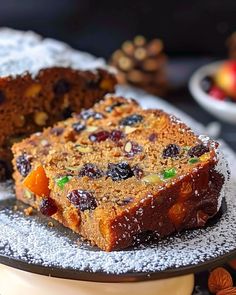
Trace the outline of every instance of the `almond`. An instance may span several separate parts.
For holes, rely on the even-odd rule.
[[[236,287],[230,287],[225,289],[224,289],[216,293],[218,294],[215,295],[236,295]]]
[[[218,267],[211,272],[209,277],[208,280],[208,287],[211,293],[216,293],[224,289],[226,289],[232,287],[233,287],[233,281],[231,276],[229,272],[225,269],[221,267]]]

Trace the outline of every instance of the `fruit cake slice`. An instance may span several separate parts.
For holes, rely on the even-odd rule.
[[[17,198],[41,211],[45,216],[51,216],[102,249],[108,251],[126,248],[136,242],[145,232],[152,232],[161,237],[166,236],[176,231],[204,226],[209,218],[215,215],[219,209],[221,202],[223,186],[226,179],[224,167],[217,151],[217,143],[207,140],[202,140],[191,131],[187,126],[177,119],[159,110],[144,110],[134,101],[121,98],[109,97],[95,105],[93,109],[85,110],[69,119],[32,136],[13,146],[16,192]]]
[[[72,49],[64,43],[50,39],[44,39],[40,36],[32,32],[23,32],[4,28],[0,30],[0,120],[1,124],[0,133],[0,180],[12,159],[11,158],[10,148],[12,144],[22,138],[42,129],[44,126],[49,126],[70,116],[71,112],[78,112],[83,108],[89,108],[105,94],[109,92],[113,92],[116,81],[113,75],[107,67],[102,59],[98,59],[86,53],[83,53]]]

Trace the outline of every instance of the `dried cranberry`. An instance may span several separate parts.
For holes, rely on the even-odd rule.
[[[173,158],[178,156],[180,152],[180,147],[178,145],[174,144],[170,144],[163,150],[162,157],[165,158]]]
[[[127,157],[132,157],[141,152],[142,152],[143,148],[137,143],[135,142],[129,141],[125,144],[124,149],[126,158]]]
[[[67,197],[72,204],[76,206],[75,207],[80,209],[80,211],[90,210],[94,210],[97,206],[97,202],[94,196],[91,192],[83,190],[72,190],[67,196]]]
[[[110,138],[111,140],[116,142],[122,139],[123,137],[124,139],[124,133],[122,131],[118,130],[113,130],[110,135]]]
[[[90,141],[95,142],[99,142],[104,141],[110,137],[110,133],[107,131],[98,131],[100,132],[93,133],[89,135],[89,137]]]
[[[109,163],[108,165],[107,176],[112,178],[113,181],[117,181],[127,179],[133,176],[134,174],[130,166],[127,162],[121,162],[117,164]]]
[[[143,120],[143,116],[138,114],[135,114],[131,115],[120,120],[119,124],[123,126],[132,126],[142,121]]]
[[[208,152],[209,152],[209,147],[208,147],[203,144],[199,144],[189,149],[188,154],[191,157],[199,157],[204,154]]]
[[[84,110],[80,113],[80,117],[84,120],[88,120],[89,118],[93,118],[97,120],[101,119],[105,116],[101,113],[97,112],[95,112],[91,109],[86,109],[88,110]]]
[[[31,169],[31,164],[29,160],[29,155],[28,157],[25,153],[23,154],[16,159],[16,165],[17,169],[22,176],[26,177],[30,171]]]
[[[80,122],[75,122],[77,123],[73,123],[72,126],[72,127],[74,130],[75,131],[78,133],[82,131],[86,128],[86,125]]]
[[[61,135],[64,131],[64,128],[59,127],[55,127],[51,129],[50,132],[52,134],[56,136],[57,136]]]
[[[157,134],[155,133],[151,133],[153,134],[150,134],[148,138],[150,140],[148,141],[155,142],[157,139]]]
[[[111,113],[113,110],[114,109],[117,107],[121,106],[125,103],[121,102],[117,102],[111,105],[106,107],[105,110],[106,112]]]
[[[54,86],[53,90],[56,95],[63,95],[69,92],[71,88],[71,86],[69,82],[64,79],[59,79],[61,80],[58,80]]]
[[[53,199],[49,198],[45,198],[47,199],[43,199],[40,205],[40,211],[43,215],[50,216],[51,216],[57,212],[57,207]]]
[[[144,173],[144,171],[138,166],[140,165],[135,165],[132,169],[133,173],[136,178],[141,179],[143,177]]]
[[[117,203],[117,205],[122,206],[128,205],[129,203],[133,202],[133,198],[131,197],[127,197],[121,200],[119,200],[115,203]]]
[[[5,100],[5,96],[3,92],[3,91],[0,90],[0,104],[4,102]]]
[[[82,176],[86,176],[93,179],[99,178],[103,176],[103,172],[94,164],[88,163],[86,164],[85,164],[82,168],[79,173],[79,176],[84,177]]]

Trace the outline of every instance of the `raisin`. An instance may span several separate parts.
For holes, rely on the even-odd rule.
[[[94,210],[97,206],[97,202],[94,196],[91,192],[83,190],[72,190],[67,196],[67,197],[72,204],[77,208],[79,208],[82,212],[86,210]]]
[[[110,113],[117,107],[124,105],[125,104],[121,102],[117,102],[111,105],[106,107],[105,110],[106,112]]]
[[[29,160],[29,158],[25,153],[23,154],[16,159],[16,165],[17,169],[22,176],[26,177],[30,171],[31,169],[31,164]]]
[[[180,152],[180,147],[178,145],[174,144],[170,144],[163,150],[162,157],[165,158],[174,158],[178,156]]]
[[[122,139],[123,137],[124,139],[124,133],[122,131],[118,130],[113,130],[110,135],[110,139],[115,142],[116,142]]]
[[[208,152],[209,152],[209,147],[208,147],[201,143],[202,144],[199,144],[189,149],[188,154],[191,157],[199,157],[204,154]]]
[[[148,138],[150,142],[155,142],[157,139],[157,134],[155,133],[151,133],[153,134],[150,134]]]
[[[5,96],[3,92],[3,91],[0,90],[0,103],[1,105],[4,101],[5,103]]]
[[[101,113],[97,112],[95,112],[91,109],[86,109],[88,110],[84,110],[80,113],[80,117],[84,120],[88,120],[89,118],[93,118],[97,120],[101,119],[105,116]]]
[[[141,152],[142,152],[143,148],[138,144],[135,142],[129,141],[125,144],[124,149],[126,158],[127,157],[132,157]]]
[[[51,134],[57,136],[61,135],[64,131],[64,128],[59,127],[55,127],[51,129],[50,132]]]
[[[137,179],[141,179],[143,177],[144,173],[144,171],[138,166],[140,165],[135,165],[132,169],[134,175]]]
[[[125,206],[132,202],[133,202],[133,198],[131,197],[127,197],[121,200],[116,201],[117,205],[121,206]]]
[[[57,207],[53,199],[49,198],[45,198],[47,199],[43,199],[40,205],[40,211],[43,215],[47,216],[51,216],[57,212]]]
[[[59,79],[61,80],[58,80],[54,86],[53,90],[56,95],[63,95],[69,92],[71,88],[71,86],[69,82],[64,79]]]
[[[101,177],[103,176],[103,172],[94,164],[89,163],[85,164],[82,168],[79,173],[79,176],[86,176],[92,179],[96,179]]]
[[[120,120],[119,124],[123,126],[132,126],[142,121],[143,120],[143,116],[138,114],[135,114],[131,115]]]
[[[109,163],[108,165],[107,176],[112,178],[113,182],[114,181],[124,180],[129,178],[133,176],[134,176],[134,174],[130,166],[127,162],[121,162],[117,164]]]
[[[74,130],[75,131],[78,133],[82,131],[86,128],[86,125],[80,122],[75,122],[77,123],[73,123],[72,126],[72,127]]]
[[[104,141],[110,137],[110,133],[107,131],[98,131],[100,132],[93,133],[89,135],[89,137],[90,141],[95,142],[99,142]]]

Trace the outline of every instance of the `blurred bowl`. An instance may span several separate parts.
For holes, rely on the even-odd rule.
[[[236,124],[236,103],[225,101],[221,101],[216,99],[209,95],[202,89],[201,85],[201,81],[207,76],[211,76],[215,74],[220,65],[221,65],[226,61],[221,61],[219,62],[215,62],[204,66],[200,68],[194,73],[190,79],[189,84],[189,89],[194,99],[207,111],[216,117],[224,121],[232,124]]]

